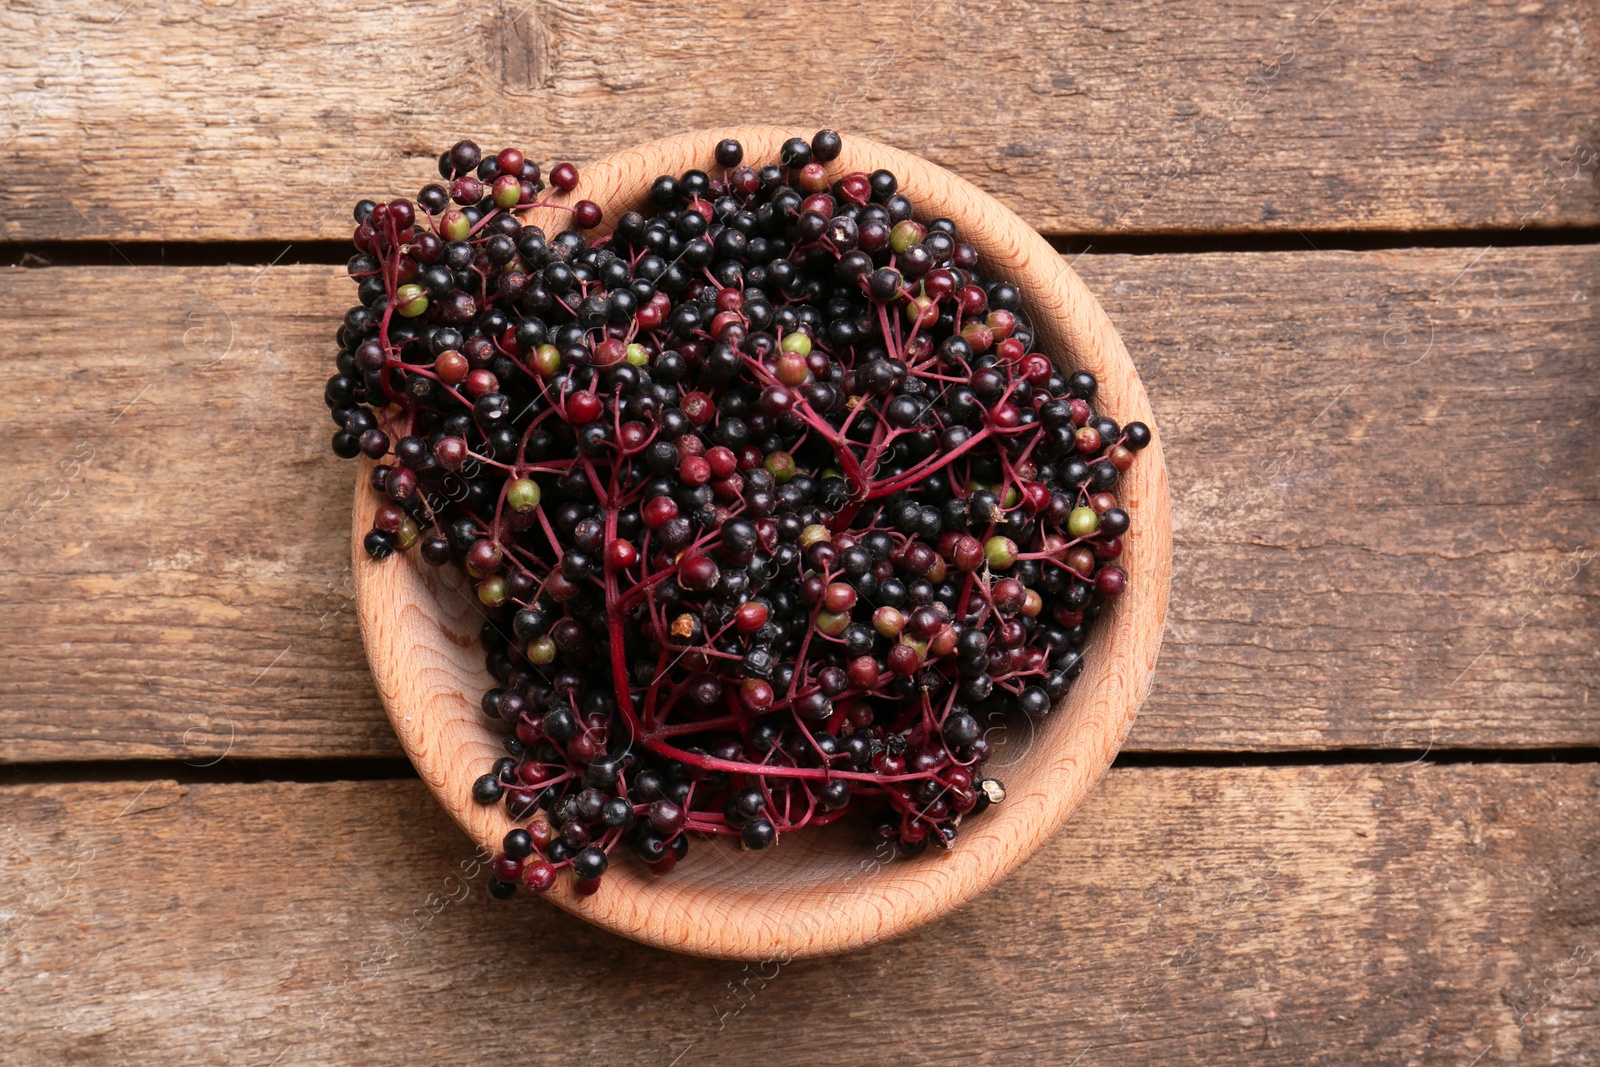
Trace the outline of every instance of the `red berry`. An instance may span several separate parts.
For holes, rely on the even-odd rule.
[[[601,400],[595,394],[586,391],[575,393],[569,396],[566,402],[566,413],[570,422],[577,425],[585,425],[598,419],[602,413],[603,407]]]
[[[957,541],[951,554],[951,559],[957,570],[965,572],[974,572],[983,565],[985,555],[982,543],[970,535],[961,535]]]
[[[504,558],[504,552],[499,545],[489,539],[479,539],[470,546],[467,555],[467,564],[482,574],[487,574],[498,569]]]
[[[770,708],[774,700],[774,693],[770,684],[763,680],[753,678],[744,680],[739,689],[740,703],[750,712],[760,712]]]
[[[678,585],[688,591],[703,592],[708,591],[715,586],[720,576],[720,568],[709,556],[689,556],[679,561]]]
[[[645,526],[652,530],[659,530],[678,517],[679,511],[677,504],[671,497],[663,495],[654,497],[647,501],[641,510],[641,517]]]
[[[847,670],[848,679],[852,687],[863,690],[871,690],[877,685],[880,673],[880,667],[871,655],[864,655],[852,660],[849,664]]]
[[[842,582],[836,582],[828,585],[825,590],[822,601],[825,610],[837,613],[847,612],[853,608],[857,601],[857,591],[851,586]]]
[[[1084,621],[1084,612],[1068,610],[1064,604],[1057,603],[1052,613],[1058,625],[1069,628],[1076,626]]]
[[[871,186],[867,175],[858,172],[847,175],[838,182],[838,190],[841,197],[849,202],[859,205],[865,205],[871,198]]]
[[[902,641],[891,648],[888,655],[888,667],[893,673],[903,676],[908,676],[915,672],[920,663],[922,658],[913,646]]]
[[[994,406],[989,413],[989,421],[992,426],[1001,429],[1009,429],[1020,425],[1020,412],[1016,405],[1007,400]]]
[[[730,340],[727,334],[731,327],[744,328],[744,318],[738,311],[721,311],[715,315],[709,328],[709,333],[720,340]]]
[[[923,281],[923,293],[938,300],[942,300],[956,291],[956,278],[949,270],[941,268],[930,273]]]
[[[740,633],[753,634],[759,630],[768,622],[769,612],[766,606],[758,602],[748,600],[737,608],[734,615],[734,626]]]
[[[703,458],[709,465],[710,472],[712,476],[720,479],[729,477],[736,473],[738,467],[737,460],[734,454],[728,447],[718,445],[708,449]]]
[[[459,470],[465,463],[469,455],[468,445],[462,437],[443,437],[434,447],[435,460],[446,470],[451,471]]]
[[[578,180],[578,170],[574,165],[568,162],[557,163],[550,173],[550,184],[562,192],[569,192],[576,187]]]
[[[835,205],[832,197],[823,192],[816,192],[802,200],[799,210],[802,214],[810,213],[819,215],[825,220],[831,218]]]
[[[599,225],[602,220],[602,212],[599,206],[592,201],[586,200],[580,200],[574,207],[574,219],[577,226],[581,229],[591,229]]]
[[[628,570],[638,562],[638,550],[629,540],[618,538],[611,541],[606,548],[606,561],[609,566],[618,570]]]
[[[406,519],[406,513],[395,504],[385,503],[378,508],[374,520],[374,528],[389,533],[395,533]]]
[[[713,400],[703,392],[693,391],[684,395],[679,403],[679,408],[692,424],[699,426],[708,425],[716,416],[716,406]]]
[[[681,462],[679,468],[679,476],[686,485],[693,486],[705,485],[710,482],[713,472],[713,468],[706,458],[698,456],[687,456]]]
[[[1019,611],[1022,607],[1026,591],[1022,583],[1014,578],[1006,578],[994,583],[991,592],[991,599],[996,610],[1003,615],[1012,615]]]
[[[974,285],[969,285],[961,288],[957,294],[958,303],[963,315],[968,318],[982,314],[987,308],[987,295],[981,287]]]
[[[524,883],[530,891],[537,893],[544,893],[553,887],[557,877],[556,870],[552,865],[540,858],[527,863],[522,872],[522,878]]]
[[[1095,584],[1097,589],[1103,596],[1113,597],[1122,593],[1126,587],[1127,575],[1120,567],[1112,566],[1105,566],[1095,576]]]
[[[635,312],[635,321],[641,331],[650,331],[659,328],[663,322],[665,313],[662,307],[654,299]],[[657,296],[665,295],[658,292]]]
[[[619,428],[619,444],[625,453],[633,453],[642,448],[649,436],[649,430],[643,423],[636,421],[623,422]]]
[[[523,152],[515,148],[506,148],[499,153],[496,160],[498,170],[501,175],[509,175],[521,179],[524,160]]]

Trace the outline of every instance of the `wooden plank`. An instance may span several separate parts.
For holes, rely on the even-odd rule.
[[[1591,13],[1581,0],[1534,3],[1218,0],[1137,0],[1111,10],[1056,0],[1017,7],[991,0],[838,7],[817,1],[756,9],[730,0],[683,10],[620,0],[432,6],[327,3],[308,21],[278,3],[175,0],[154,13],[75,1],[11,4],[0,18],[0,92],[10,105],[0,123],[6,178],[0,189],[0,238],[7,240],[327,239],[349,234],[348,204],[358,195],[411,193],[430,176],[438,150],[463,134],[520,144],[548,166],[559,156],[583,160],[683,130],[756,120],[853,130],[924,155],[987,187],[1047,233],[1197,232],[1572,226],[1600,224],[1594,178],[1600,135],[1592,105],[1597,59],[1583,28]]]
[[[187,786],[161,781],[19,786],[0,790],[0,989],[14,1062],[356,1063],[477,1061],[720,1064],[850,1062],[1185,1064],[1585,1063],[1600,1051],[1596,787],[1595,765],[1420,765],[1116,770],[1062,835],[1012,878],[964,910],[900,941],[833,959],[743,965],[683,958],[613,938],[539,901],[489,902],[472,849],[417,781]]]
[[[1600,252],[1584,247],[1318,254],[1081,257],[1076,265],[1103,300],[1144,372],[1167,446],[1174,500],[1176,571],[1168,636],[1154,691],[1128,742],[1132,751],[1593,745],[1600,741],[1600,701],[1589,703],[1600,623],[1596,579],[1597,327],[1590,300]],[[9,653],[0,717],[4,760],[396,755],[397,749],[372,693],[349,600],[346,529],[353,468],[328,454],[319,385],[332,359],[327,327],[346,305],[349,283],[327,267],[54,270],[0,274],[0,289],[15,312],[0,328],[14,387],[0,404],[0,418],[20,447],[0,473],[0,637]]]

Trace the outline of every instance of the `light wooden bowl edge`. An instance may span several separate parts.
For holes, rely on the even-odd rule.
[[[1129,589],[1095,627],[1083,676],[1033,740],[1050,753],[1025,755],[1007,776],[1008,801],[966,825],[954,851],[876,866],[862,847],[863,864],[833,884],[805,884],[807,866],[839,868],[839,855],[798,835],[759,857],[697,847],[673,875],[656,880],[626,859],[615,864],[599,894],[581,899],[562,883],[548,895],[556,904],[598,925],[649,944],[689,954],[747,960],[779,960],[839,952],[898,936],[966,903],[1024,862],[1069,818],[1110,766],[1151,684],[1164,624],[1171,565],[1170,512],[1161,438],[1135,367],[1103,309],[1061,257],[1023,221],[973,185],[915,156],[848,135],[829,175],[886,167],[896,173],[921,216],[956,218],[964,238],[978,242],[985,272],[1025,284],[1029,316],[1046,352],[1066,353],[1069,366],[1091,370],[1102,383],[1098,400],[1121,424],[1139,418],[1156,432],[1117,492],[1134,520],[1122,560],[1130,575]],[[408,560],[370,561],[360,544],[376,506],[364,462],[351,525],[356,597],[363,638],[381,701],[420,776],[472,839],[492,851],[511,824],[500,807],[479,807],[470,799],[470,782],[504,752],[476,705],[487,684],[470,586],[451,591],[451,576]],[[585,168],[569,203],[585,196],[601,204],[608,222],[640,199],[654,175],[708,167],[715,141],[730,135],[744,142],[747,161],[774,158],[783,139],[803,132],[779,127],[743,127],[691,133],[640,146]],[[774,885],[758,881],[786,845],[792,857]],[[533,214],[552,234],[562,228],[561,213],[546,208]],[[689,875],[697,861],[717,874]]]

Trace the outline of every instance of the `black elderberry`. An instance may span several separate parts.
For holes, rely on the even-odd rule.
[[[620,836],[660,875],[687,855],[689,832],[735,832],[753,850],[824,814],[862,807],[881,838],[908,854],[952,843],[955,823],[1004,797],[992,779],[943,776],[949,757],[975,768],[992,753],[982,729],[1010,714],[1043,715],[1070,690],[1093,619],[1128,583],[1114,541],[1129,532],[1129,513],[1107,499],[1151,433],[1090,408],[1097,382],[1085,372],[1037,372],[1020,357],[1038,350],[1020,289],[985,277],[980,256],[952,219],[913,222],[917,207],[889,173],[827,175],[844,142],[826,129],[749,164],[737,142],[718,144],[714,170],[658,177],[643,208],[614,217],[609,242],[527,226],[508,208],[544,194],[540,167],[514,149],[487,153],[464,141],[439,157],[441,178],[410,201],[358,204],[357,254],[347,264],[359,302],[343,314],[325,395],[338,456],[368,456],[380,502],[364,547],[377,560],[415,546],[430,565],[456,564],[489,617],[480,636],[494,686],[481,699],[485,717],[516,732],[473,796],[523,821],[542,805],[557,833],[541,850],[522,827],[506,835],[491,891],[549,890],[559,868],[570,865],[580,893],[592,892]],[[781,771],[825,766],[911,777],[897,793],[834,778],[808,784]],[[642,707],[670,736],[680,758],[666,759],[639,742]],[[577,190],[578,169],[562,162],[548,172],[554,196]],[[898,702],[924,698],[943,714],[931,720],[899,715]],[[1069,544],[1064,562],[1039,555],[1047,535]],[[599,211],[560,199],[587,226]]]

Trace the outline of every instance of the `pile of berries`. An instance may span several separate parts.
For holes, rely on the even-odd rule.
[[[503,805],[516,823],[495,860],[491,894],[548,890],[565,867],[581,893],[593,892],[622,843],[663,874],[686,855],[690,834],[735,836],[746,849],[768,849],[785,833],[859,814],[867,835],[909,854],[952,844],[961,823],[1005,796],[1002,784],[983,775],[992,728],[1015,716],[1046,717],[1080,671],[1087,627],[1128,580],[1117,562],[1130,519],[1112,492],[1151,432],[1095,412],[1095,378],[1063,370],[1036,346],[1017,287],[982,277],[977,255],[948,218],[921,222],[889,171],[828,175],[841,138],[825,131],[784,143],[779,160],[751,166],[736,140],[717,145],[715,169],[656,178],[650,215],[630,211],[592,241],[603,214],[591,201],[568,203],[578,172],[563,162],[548,177],[514,148],[489,157],[464,140],[439,157],[441,181],[409,200],[359,203],[351,273],[360,293],[338,333],[337,372],[325,386],[337,455],[372,459],[371,488],[383,499],[364,547],[375,560],[412,547],[431,565],[460,564],[475,584],[492,687],[481,699],[485,715],[508,726],[507,753],[473,785],[477,802]],[[531,206],[570,210],[574,227],[552,236],[521,219]]]

